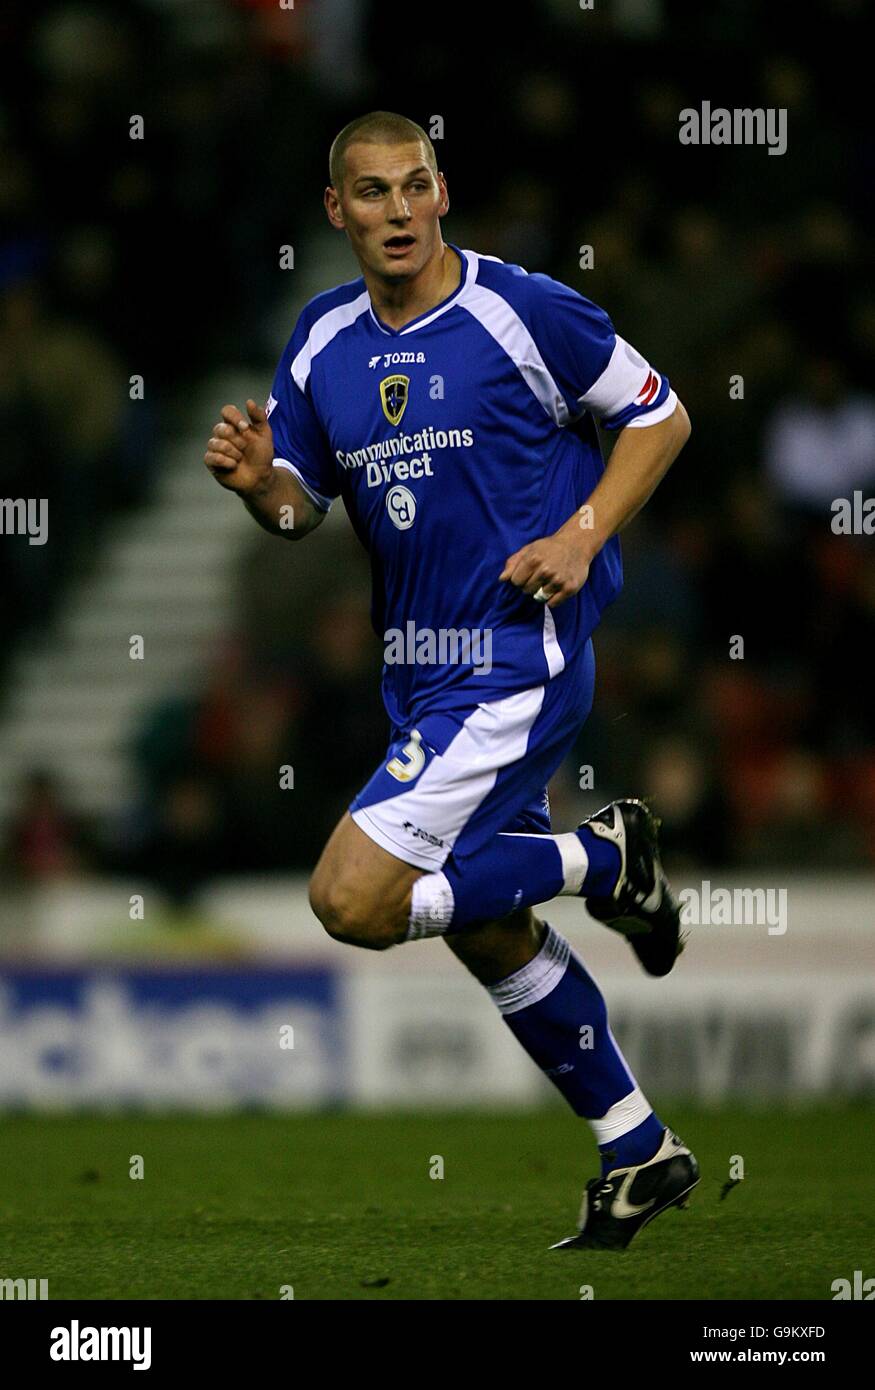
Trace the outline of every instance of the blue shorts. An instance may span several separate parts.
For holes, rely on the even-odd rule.
[[[457,862],[478,852],[486,842],[501,831],[551,832],[547,784],[572,746],[592,707],[595,670],[591,639],[577,658],[554,678],[538,686],[486,703],[473,703],[468,710],[439,711],[421,716],[414,730],[393,729],[387,758],[349,807],[352,818],[368,837],[399,859],[422,870],[439,870],[452,852]]]

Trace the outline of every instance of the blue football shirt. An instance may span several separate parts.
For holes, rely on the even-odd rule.
[[[275,466],[291,470],[318,507],[327,510],[339,495],[372,561],[372,622],[386,649],[382,694],[393,725],[410,729],[425,712],[459,710],[540,684],[556,676],[579,653],[623,583],[619,539],[613,537],[594,560],[584,589],[553,612],[498,577],[508,556],[525,544],[555,532],[588,499],[604,469],[595,419],[608,429],[645,426],[671,416],[678,401],[667,380],[616,333],[606,313],[579,293],[545,275],[452,246],[462,263],[461,284],[447,299],[397,331],[377,318],[362,277],[317,296],[304,308],[279,363],[267,409],[274,438]]]

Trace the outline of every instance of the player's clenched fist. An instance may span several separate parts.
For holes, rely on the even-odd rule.
[[[538,601],[546,603],[552,610],[583,588],[589,573],[589,557],[583,551],[578,540],[562,528],[557,533],[526,545],[508,557],[499,579],[510,582]]]
[[[222,419],[214,425],[204,458],[205,465],[220,484],[244,497],[251,496],[270,483],[273,476],[273,461],[274,453],[272,432],[265,411],[250,398],[246,403],[248,418],[234,405],[224,405],[221,412]]]

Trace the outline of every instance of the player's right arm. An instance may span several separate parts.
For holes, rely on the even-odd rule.
[[[250,398],[246,403],[248,418],[234,405],[223,405],[220,421],[214,425],[204,458],[207,468],[221,485],[239,496],[255,520],[266,530],[289,539],[300,539],[318,526],[327,513],[316,505],[291,471],[274,465],[274,439],[266,412]]]

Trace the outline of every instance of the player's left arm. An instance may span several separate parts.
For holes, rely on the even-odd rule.
[[[512,583],[528,594],[547,601],[547,606],[554,609],[578,592],[586,582],[592,561],[607,541],[626,526],[647,501],[690,436],[690,418],[679,400],[671,417],[644,427],[627,426],[621,430],[602,477],[585,503],[554,534],[527,544],[508,558],[499,579]]]

